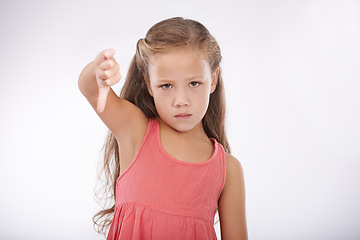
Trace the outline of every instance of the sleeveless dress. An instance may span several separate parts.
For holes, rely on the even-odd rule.
[[[214,151],[212,157],[205,162],[197,163],[186,162],[174,158],[165,151],[161,143],[159,123],[157,119],[149,119],[148,128],[137,153],[133,161],[126,171],[118,178],[116,184],[115,209],[113,219],[108,233],[107,240],[127,239],[136,240],[158,240],[169,239],[173,240],[216,239],[216,235],[214,227],[214,221],[218,200],[225,183],[226,163],[224,147],[214,139],[210,138],[214,145]]]

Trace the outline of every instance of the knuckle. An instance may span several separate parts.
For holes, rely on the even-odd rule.
[[[104,69],[104,63],[100,63],[98,66],[99,70],[103,71]]]
[[[104,71],[100,71],[99,74],[99,78],[103,80],[104,80],[108,78],[106,72]]]
[[[103,72],[105,78],[109,78],[110,76],[110,72],[107,70]]]
[[[111,68],[115,65],[114,64],[113,61],[111,59],[107,61],[107,63],[110,69]]]

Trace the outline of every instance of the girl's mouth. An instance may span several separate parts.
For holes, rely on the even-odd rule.
[[[192,115],[193,114],[182,113],[175,115],[176,120],[177,119],[180,119],[181,120],[190,118]]]

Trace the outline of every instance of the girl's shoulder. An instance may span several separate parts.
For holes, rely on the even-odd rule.
[[[244,181],[243,170],[242,165],[238,159],[233,156],[229,153],[226,152],[225,154],[226,158],[226,177],[224,189],[225,190],[233,185],[233,183],[243,183]]]

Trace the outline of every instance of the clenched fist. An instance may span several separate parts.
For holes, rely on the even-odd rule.
[[[97,104],[97,113],[101,113],[104,111],[108,94],[111,86],[112,86],[119,82],[121,78],[120,69],[119,65],[114,58],[115,50],[113,49],[108,49],[99,53],[94,60],[95,64],[95,73],[96,79],[99,89]]]

